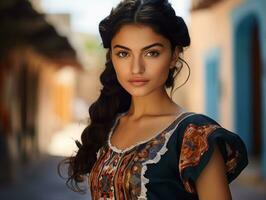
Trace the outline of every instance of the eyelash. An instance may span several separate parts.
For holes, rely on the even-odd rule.
[[[124,58],[128,56],[128,53],[125,51],[120,51],[117,53],[115,54],[120,58]],[[161,54],[157,51],[153,50],[153,51],[146,52],[148,53],[145,55],[152,53],[153,55],[154,56],[148,56],[151,57],[157,57]],[[123,56],[120,55],[125,53],[126,55],[127,53],[127,55],[123,57]],[[154,55],[155,53],[157,55]]]
[[[123,53],[129,54],[128,53],[124,51],[120,51],[117,53],[115,54],[120,58],[125,58],[122,56],[119,55]]]

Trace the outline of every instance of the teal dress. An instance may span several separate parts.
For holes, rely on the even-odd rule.
[[[187,200],[197,200],[198,198],[195,188],[195,182],[204,168],[207,164],[213,152],[215,143],[217,144],[225,162],[226,170],[226,175],[229,183],[237,177],[240,173],[248,164],[248,160],[246,148],[241,138],[236,134],[220,126],[217,122],[206,115],[192,112],[183,112],[176,117],[168,126],[154,136],[154,137],[123,150],[118,149],[110,144],[110,138],[115,127],[119,121],[119,118],[127,112],[118,114],[113,126],[110,130],[108,140],[105,145],[101,147],[97,153],[97,159],[89,175],[88,181],[92,199],[96,200],[103,199],[132,200],[137,199],[159,200],[164,199],[170,200],[174,199]]]

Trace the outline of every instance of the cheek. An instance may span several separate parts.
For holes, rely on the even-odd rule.
[[[127,76],[128,73],[126,67],[126,63],[120,62],[116,62],[114,59],[113,63],[114,69],[116,73],[117,78],[120,83],[122,83]]]
[[[156,80],[154,81],[159,81],[160,79],[160,83],[161,83],[165,82],[168,76],[170,64],[169,59],[160,59],[153,63],[153,70],[152,68],[151,73],[155,78],[156,76]]]

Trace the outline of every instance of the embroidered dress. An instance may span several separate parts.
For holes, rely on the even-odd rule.
[[[89,186],[93,200],[106,199],[129,200],[140,199],[142,200],[147,199],[152,200],[167,199],[198,200],[194,185],[196,180],[208,162],[213,152],[215,142],[217,144],[226,164],[226,174],[229,183],[238,176],[248,163],[246,148],[241,138],[236,134],[222,127],[215,121],[206,115],[190,112],[183,111],[165,128],[160,131],[153,137],[123,150],[118,149],[109,142],[114,129],[119,122],[119,118],[127,112],[119,113],[109,133],[108,140],[105,145],[101,147],[97,153],[97,160],[92,169],[89,175]]]

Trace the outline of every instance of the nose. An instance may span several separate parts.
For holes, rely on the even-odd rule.
[[[141,55],[137,56],[136,56],[132,59],[132,63],[131,70],[132,74],[137,74],[142,73],[146,70],[145,69],[144,61]]]

